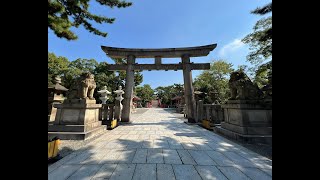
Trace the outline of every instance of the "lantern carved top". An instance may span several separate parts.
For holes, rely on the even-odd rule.
[[[100,94],[101,94],[101,96],[109,94],[110,94],[112,93],[107,90],[107,86],[103,86],[103,87],[100,91],[96,91]]]

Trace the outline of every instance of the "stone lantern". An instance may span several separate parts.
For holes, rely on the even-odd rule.
[[[54,85],[48,86],[48,122],[53,122],[55,119],[56,114],[57,110],[54,106],[53,108],[53,104],[60,104],[65,100],[64,93],[69,90],[68,89],[61,85],[61,78],[58,76],[56,76],[54,80]]]
[[[219,94],[219,92],[215,90],[212,92],[213,102],[213,104],[215,104],[219,105],[220,104],[219,101],[220,100],[218,96]]]
[[[195,104],[196,108],[194,109],[196,109],[195,113],[194,117],[195,115],[195,122],[200,122],[204,119],[202,118],[203,110],[203,100],[204,96],[206,93],[199,91],[194,91],[195,100],[196,102],[196,106]]]
[[[121,102],[124,98],[121,96],[125,93],[122,89],[122,86],[119,86],[119,89],[113,92],[118,96],[114,99],[116,99],[115,106],[115,116],[114,114],[115,119],[120,120],[121,118],[121,113],[123,105],[122,106]]]
[[[108,99],[107,95],[112,93],[107,90],[107,86],[103,86],[103,88],[99,91],[97,91],[100,95],[99,99],[102,101],[102,104],[106,104],[106,102],[109,98]]]
[[[196,101],[203,100],[204,96],[206,93],[199,91],[194,91],[195,99]]]

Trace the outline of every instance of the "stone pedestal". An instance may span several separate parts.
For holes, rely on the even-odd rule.
[[[103,105],[99,104],[96,104],[96,100],[92,100],[84,99],[82,100],[72,99],[70,100],[65,100],[63,104],[55,104],[54,106],[57,110],[56,117],[54,122],[48,126],[48,133],[49,137],[53,137],[57,136],[61,139],[79,140],[83,140],[89,137],[102,132],[107,128],[105,126],[101,125],[101,121],[99,121],[99,109]]]
[[[58,103],[53,103],[48,105],[51,106],[50,109],[50,114],[48,116],[48,122],[53,122],[55,119],[55,117],[57,110],[58,109],[54,108],[54,104],[60,104]]]
[[[115,103],[115,110],[114,119],[118,120],[119,122],[121,119],[121,114],[123,106],[122,105],[120,101],[118,100],[116,100]]]
[[[272,103],[270,102],[249,100],[229,100],[227,104],[222,105],[224,112],[224,120],[221,124],[221,127],[215,127],[214,130],[218,133],[220,133],[229,137],[239,140],[252,143],[257,143],[272,144]]]
[[[49,102],[48,106],[49,106],[48,108],[50,112],[48,116],[48,122],[54,122],[56,116],[57,110],[54,106],[56,104],[61,104],[63,101],[65,99],[61,97],[56,95],[52,98],[48,98],[48,102]]]

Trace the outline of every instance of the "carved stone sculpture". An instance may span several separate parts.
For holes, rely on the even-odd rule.
[[[231,100],[237,99],[244,100],[257,99],[261,99],[263,94],[262,92],[257,85],[253,84],[252,82],[246,74],[242,71],[236,71],[231,73],[229,83],[229,87],[231,91]]]
[[[71,89],[68,94],[68,99],[87,99],[94,100],[93,94],[96,87],[96,84],[94,79],[94,75],[88,72],[82,74],[81,75],[78,79],[77,78],[75,83],[71,88]]]

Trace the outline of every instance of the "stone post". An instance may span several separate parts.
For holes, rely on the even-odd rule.
[[[183,71],[184,81],[184,92],[185,100],[187,108],[187,114],[188,122],[191,123],[195,123],[195,105],[194,92],[192,84],[192,78],[190,58],[189,55],[184,55],[180,58],[182,58]]]
[[[203,120],[203,100],[199,100],[198,102],[197,100],[197,105],[196,109],[197,113],[197,117],[196,121],[198,122]]]
[[[131,114],[130,109],[131,111],[132,98],[134,82],[134,72],[135,56],[131,55],[130,54],[127,58],[127,65],[126,74],[125,89],[125,93],[123,106],[123,110],[121,120],[123,122],[130,122],[130,118]]]

